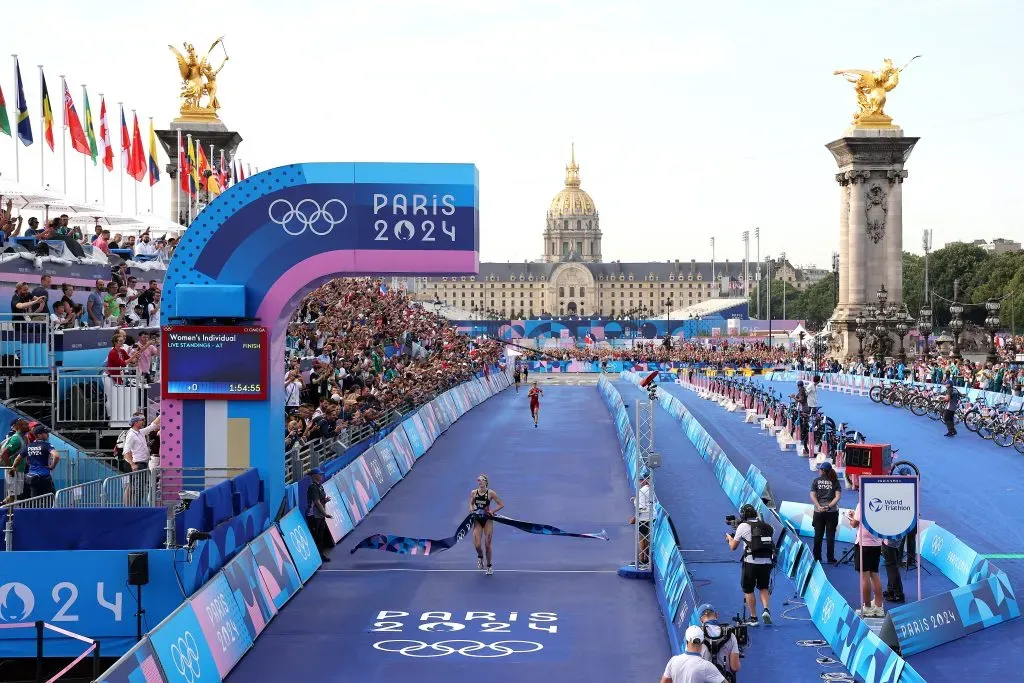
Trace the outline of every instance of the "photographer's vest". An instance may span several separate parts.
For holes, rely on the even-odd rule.
[[[751,529],[751,540],[746,549],[746,553],[754,558],[761,559],[772,559],[774,555],[774,531],[772,525],[760,520],[748,520],[747,523]]]

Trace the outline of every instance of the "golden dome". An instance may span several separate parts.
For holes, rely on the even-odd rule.
[[[571,155],[571,162],[566,168],[565,188],[556,195],[551,202],[548,213],[558,216],[591,216],[597,214],[595,204],[589,195],[580,188],[579,166],[575,163],[574,148],[573,144]]]

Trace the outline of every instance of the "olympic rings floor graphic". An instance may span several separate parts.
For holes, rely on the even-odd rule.
[[[497,658],[517,654],[526,654],[538,652],[545,647],[536,641],[506,640],[489,643],[473,640],[452,639],[429,643],[417,640],[398,639],[379,641],[373,644],[374,649],[384,652],[398,653],[406,657],[421,658],[434,658],[455,655],[471,658]],[[462,644],[461,648],[452,646],[456,644]],[[397,648],[397,644],[407,644]]]

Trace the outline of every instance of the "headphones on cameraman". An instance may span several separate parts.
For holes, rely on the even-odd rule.
[[[756,508],[750,504],[745,504],[739,509],[740,519],[745,520],[756,519],[758,515]]]

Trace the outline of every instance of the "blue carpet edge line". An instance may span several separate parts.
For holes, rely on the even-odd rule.
[[[871,632],[861,619],[849,613],[857,628],[841,637],[837,632],[825,632],[815,615],[815,610],[811,609],[813,624],[831,646],[837,657],[856,678],[864,683],[924,683],[925,679],[912,668],[909,663]],[[723,490],[737,508],[746,503],[754,505],[762,515],[771,515],[781,525],[781,519],[762,502],[760,496],[743,477],[732,463],[726,452],[711,436],[692,413],[677,399],[666,392],[658,392],[658,402],[661,408],[680,423],[683,432],[704,460],[713,464]],[[832,594],[842,599],[828,581],[818,563],[813,563],[812,572],[820,571],[818,592]],[[620,375],[621,379],[639,387],[641,377],[635,373],[623,371]],[[810,580],[796,586],[801,597],[805,597],[809,591]],[[668,409],[670,404],[676,413]]]
[[[663,620],[671,651],[674,655],[681,654],[685,648],[682,635],[687,626],[699,624],[696,612],[697,599],[668,514],[656,500],[652,518],[649,552],[657,600]],[[636,445],[621,396],[616,388],[601,374],[597,386],[597,390],[616,425],[616,432],[631,488],[636,494]],[[674,600],[670,597],[663,572],[657,570],[655,536],[665,539],[663,545],[672,545],[666,548],[665,563],[675,560],[678,564],[677,573],[681,576],[674,591],[679,593]],[[636,576],[625,577],[642,579],[641,572],[636,572]],[[620,569],[620,577],[626,575]]]
[[[169,615],[142,637],[140,641],[99,676],[96,680],[100,683],[110,680],[134,680],[134,676],[145,666],[155,664],[161,681],[173,680],[164,673],[164,664],[157,647],[151,640],[163,627],[177,627],[176,618],[186,610],[199,595],[225,575],[223,567]],[[481,381],[488,386],[489,390],[480,402],[470,406],[437,435],[421,457],[425,457],[440,436],[465,415],[484,402],[508,389],[511,385],[511,374],[509,370],[499,368],[488,377],[471,379],[464,384]],[[298,586],[280,607],[276,608],[255,638],[247,638],[247,646],[235,657],[226,672],[216,674],[218,680],[224,680],[247,653],[251,650],[272,621],[286,605],[312,578],[321,567],[321,562],[305,581],[298,580]],[[285,562],[297,572],[297,562],[291,556],[294,552],[280,527],[283,518],[272,523],[269,528],[243,547],[236,556],[248,550],[254,543],[259,542],[275,529],[285,542]],[[238,605],[234,591],[228,590],[229,603],[238,609],[236,616],[240,621],[246,605]],[[202,636],[196,643],[199,649],[212,658],[211,647]],[[297,528],[303,529],[306,544],[311,547],[314,539],[303,521]],[[345,535],[350,535],[369,514],[369,510]],[[392,486],[374,503],[373,508],[396,487]],[[247,627],[244,623],[238,623],[240,631],[248,636]],[[410,469],[405,476],[409,476],[414,470]]]

